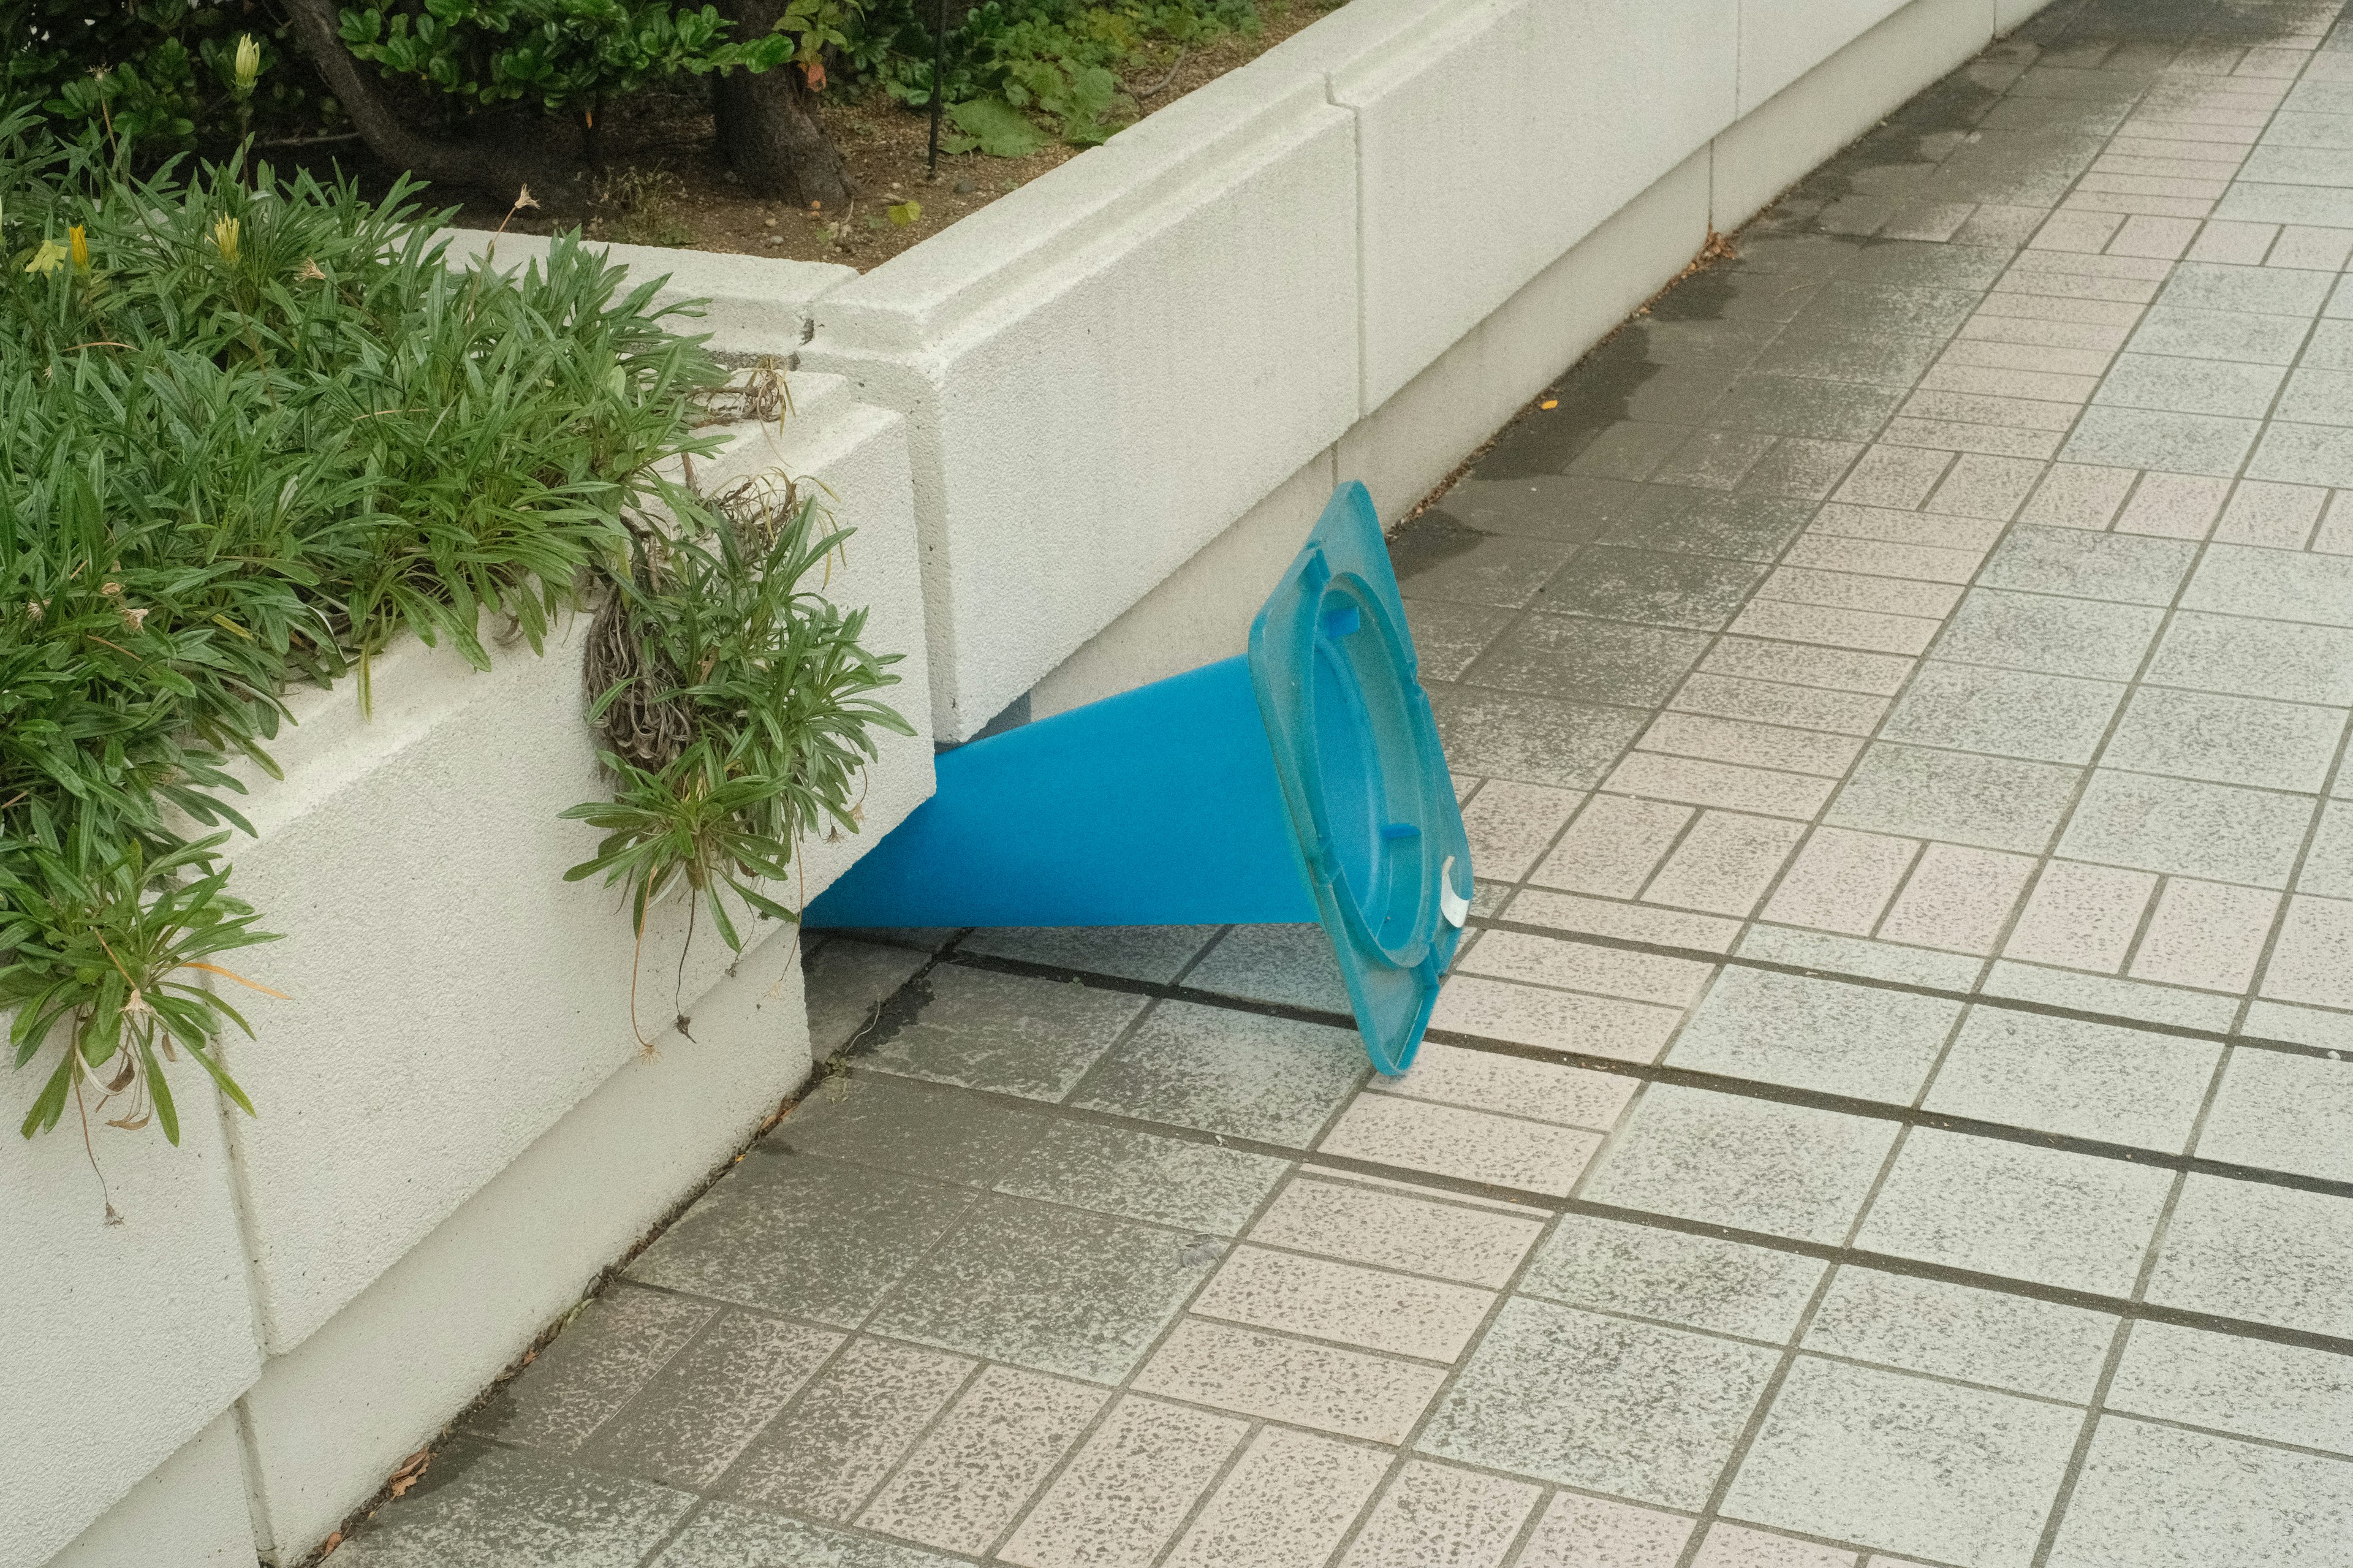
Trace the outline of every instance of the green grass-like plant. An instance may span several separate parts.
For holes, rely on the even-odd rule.
[[[62,1029],[68,1051],[22,1123],[26,1135],[52,1126],[89,1091],[130,1097],[121,1122],[178,1128],[162,1062],[183,1047],[243,1106],[216,1045],[237,1011],[184,970],[244,983],[209,956],[269,939],[227,889],[239,755],[267,772],[289,685],[350,678],[365,702],[371,658],[406,633],[454,647],[486,669],[483,627],[510,626],[538,651],[554,616],[580,606],[600,580],[632,582],[630,518],[665,518],[672,563],[697,562],[723,519],[657,466],[716,447],[697,413],[725,373],[651,305],[656,281],[622,291],[623,273],[567,239],[521,272],[450,267],[410,185],[372,204],[350,188],[232,164],[136,183],[49,141],[23,113],[0,116],[0,997],[21,1068]],[[846,757],[885,710],[826,703],[892,679],[854,648],[860,623],[761,577],[818,542],[802,528],[795,554],[720,552],[673,575],[717,595],[692,635],[715,661],[696,670],[697,762],[759,849],[735,858],[754,877],[777,873],[795,837],[849,799]],[[819,660],[778,676],[780,656],[821,646],[865,674],[845,685]],[[707,831],[679,852],[709,866]],[[667,837],[632,863],[668,865]]]
[[[617,784],[616,797],[565,811],[606,833],[595,855],[566,873],[574,880],[598,875],[625,889],[634,927],[641,936],[647,910],[673,889],[696,899],[732,951],[744,942],[723,894],[732,892],[757,915],[791,920],[794,912],[764,886],[786,883],[803,835],[860,826],[855,793],[874,751],[871,730],[913,733],[902,719],[871,695],[898,679],[887,670],[900,656],[871,654],[861,644],[867,611],[842,612],[807,584],[853,531],[831,529],[817,498],[745,489],[685,530],[638,529],[632,561],[593,632],[589,671],[605,766]]]

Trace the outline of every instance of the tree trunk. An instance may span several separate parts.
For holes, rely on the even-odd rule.
[[[286,0],[293,26],[306,54],[367,145],[385,164],[406,169],[430,182],[473,187],[509,199],[533,178],[543,182],[543,194],[561,199],[579,170],[578,151],[560,128],[542,126],[533,134],[517,137],[481,136],[459,144],[413,132],[372,68],[354,58],[340,40],[339,0]]]
[[[714,83],[714,105],[719,147],[741,180],[754,191],[801,205],[816,202],[835,207],[846,205],[852,194],[843,161],[817,121],[811,93],[797,66],[786,65],[755,74],[738,69],[719,73]],[[735,41],[757,37],[770,31],[786,8],[781,0],[718,0],[717,9],[733,24],[729,36]]]

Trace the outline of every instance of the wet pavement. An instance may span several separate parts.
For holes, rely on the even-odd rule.
[[[1476,852],[1482,891],[1422,1060],[1399,1080],[1370,1076],[1319,934],[1299,928],[877,933],[811,940],[812,1026],[839,1068],[477,1413],[413,1489],[342,1548],[337,1568],[929,1568],[990,1561],[1042,1568],[2347,1568],[2353,1563],[2353,37],[2332,4],[2133,4],[2060,5],[1895,114],[1579,366],[1395,546]]]

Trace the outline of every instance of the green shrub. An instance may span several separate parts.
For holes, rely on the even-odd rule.
[[[0,118],[0,1007],[17,1006],[11,1039],[21,1068],[64,1020],[71,1035],[23,1130],[49,1128],[87,1087],[177,1129],[156,1056],[181,1046],[219,1075],[212,1043],[234,1009],[180,972],[264,938],[226,890],[227,829],[242,828],[228,759],[241,753],[266,768],[287,685],[351,676],[364,701],[370,657],[407,631],[489,666],[479,628],[501,617],[538,649],[552,616],[581,604],[600,579],[629,581],[633,542],[664,518],[682,559],[733,526],[722,510],[656,474],[656,464],[713,447],[696,411],[724,376],[698,343],[670,331],[646,282],[623,296],[620,271],[560,240],[543,269],[450,271],[407,187],[374,205],[348,187],[213,166],[185,184],[102,178],[87,153],[41,150],[23,113]],[[898,721],[854,697],[895,679],[855,644],[861,626],[772,574],[806,566],[807,519],[799,554],[729,566],[773,574],[753,588],[720,574],[747,616],[723,649],[729,705],[693,711],[719,773],[750,758],[762,784],[729,795],[759,850],[729,862],[747,876],[775,876],[796,837],[844,812],[870,726]],[[815,648],[834,663],[820,688],[780,655]],[[690,846],[701,877],[729,851]]]
[[[48,117],[52,132],[128,163],[189,150],[206,138],[221,143],[257,127],[275,132],[320,128],[332,113],[302,71],[282,69],[294,47],[289,29],[260,9],[213,0],[0,0],[0,112],[12,105],[37,107]],[[236,58],[240,39],[249,39],[256,52],[242,80]]]
[[[1103,142],[1139,108],[1121,86],[1118,74],[1142,67],[1153,44],[1199,45],[1229,33],[1255,31],[1260,22],[1254,0],[983,0],[948,32],[942,80],[948,104],[976,102],[1044,116],[1063,139],[1084,145]],[[865,0],[846,26],[845,52],[871,82],[912,107],[928,105],[934,71],[932,28],[935,9],[929,0]],[[1019,156],[1018,142],[983,128],[984,117],[958,116],[969,134],[952,142],[953,150]]]
[[[525,100],[557,115],[585,110],[678,73],[702,74],[731,66],[759,69],[784,61],[791,47],[783,37],[729,41],[729,24],[711,6],[673,5],[667,0],[394,0],[389,4],[342,11],[342,39],[353,57],[376,64],[387,77],[407,79],[476,108]]]

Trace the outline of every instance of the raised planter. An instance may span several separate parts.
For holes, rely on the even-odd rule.
[[[285,778],[256,780],[245,806],[258,837],[234,845],[237,889],[286,940],[244,954],[239,967],[292,997],[248,1008],[260,1037],[227,1050],[260,1114],[227,1117],[183,1073],[184,1147],[98,1129],[97,1146],[126,1224],[109,1227],[76,1131],[0,1151],[0,1194],[26,1267],[0,1270],[0,1321],[31,1356],[0,1388],[0,1568],[43,1563],[151,1471],[168,1507],[135,1495],[62,1563],[189,1562],[188,1518],[216,1518],[225,1479],[255,1532],[238,1560],[297,1561],[749,1134],[808,1073],[809,1055],[794,929],[754,927],[737,961],[703,920],[689,948],[684,904],[658,908],[639,952],[617,891],[561,877],[595,847],[596,831],[556,814],[601,794],[580,667],[585,618],[554,627],[543,656],[494,639],[491,671],[408,640],[373,665],[374,709],[363,715],[350,686],[295,694],[296,726],[273,749]],[[778,469],[828,489],[838,522],[858,530],[823,586],[842,605],[871,605],[867,646],[907,654],[885,699],[919,726],[916,737],[885,736],[863,800],[863,832],[807,844],[785,902],[813,896],[931,791],[926,655],[902,418],[851,399],[838,377],[797,376],[784,425],[738,426],[704,485]],[[752,332],[723,343],[747,360],[776,347]]]

